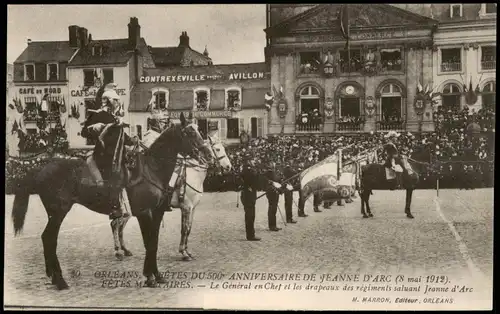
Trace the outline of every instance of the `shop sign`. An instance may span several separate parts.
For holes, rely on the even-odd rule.
[[[43,88],[27,87],[21,87],[23,88],[19,88],[19,94],[24,95],[46,94],[60,94],[61,92],[61,88],[57,88],[47,87]]]
[[[164,83],[191,82],[200,82],[214,80],[242,80],[265,79],[265,72],[235,72],[228,75],[218,74],[206,74],[186,75],[180,74],[149,76],[140,76],[140,83]]]
[[[70,93],[71,97],[95,97],[97,93],[98,89],[94,88],[86,90],[84,89],[75,90],[71,90]],[[126,90],[124,89],[115,89],[116,93],[120,96],[125,96],[126,94]]]
[[[234,115],[232,111],[225,110],[223,111],[194,111],[192,112],[193,116],[193,118],[201,119],[214,118],[230,118]],[[184,116],[188,116],[190,112],[191,111],[169,111],[168,114],[169,117],[175,119],[179,119],[182,112],[183,114],[184,112]]]

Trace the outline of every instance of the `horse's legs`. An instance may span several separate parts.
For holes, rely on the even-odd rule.
[[[151,243],[151,236],[152,218],[150,210],[145,210],[142,214],[137,216],[137,217],[142,235],[145,248],[146,252],[145,257],[143,269],[143,275],[147,278],[145,284],[146,286],[150,287],[154,287],[156,284],[151,266],[151,247],[150,249]]]
[[[411,212],[411,205],[413,189],[407,189],[406,192],[405,209],[406,216],[411,219],[414,218],[414,217]]]
[[[192,254],[188,251],[188,241],[192,226],[194,218],[195,206],[193,206],[190,212],[188,226],[187,235],[185,239],[185,251],[189,257],[193,258]]]
[[[123,218],[121,217],[117,217],[119,218],[114,218],[110,223],[113,235],[114,243],[115,257],[119,260],[123,260],[123,254],[121,251],[121,245],[119,236],[119,232],[120,226],[122,223]]]
[[[182,255],[182,259],[185,261],[189,261],[193,259],[189,256],[189,255],[186,250],[187,248],[187,241],[189,226],[189,222],[190,216],[192,209],[191,207],[183,202],[180,206],[181,208],[181,238],[179,247],[179,251]]]
[[[159,234],[160,226],[162,222],[164,214],[164,210],[161,208],[156,208],[152,214],[152,230],[150,236],[151,236],[150,241],[151,249],[152,247],[151,253],[152,259],[150,260],[151,266],[150,266],[153,272],[153,274],[156,278],[156,283],[165,283],[168,281],[161,274],[158,269],[157,262],[157,255],[159,238]]]
[[[125,226],[130,218],[130,216],[126,216],[128,217],[122,217],[122,223],[119,228],[119,237],[121,249],[123,250],[125,256],[131,256],[133,255],[131,251],[128,250],[125,246],[123,235],[123,231],[125,227]]]

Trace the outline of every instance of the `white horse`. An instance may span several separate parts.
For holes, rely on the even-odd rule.
[[[203,184],[207,175],[207,172],[210,166],[205,161],[192,158],[185,158],[177,161],[184,164],[184,170],[179,179],[174,191],[171,202],[171,208],[181,208],[181,238],[179,248],[183,261],[189,261],[193,259],[192,255],[188,250],[188,238],[190,234],[194,215],[194,211],[201,199],[203,192]],[[230,171],[232,168],[231,162],[226,154],[224,146],[218,138],[208,136],[208,144],[215,157],[217,166],[221,167],[224,172]]]

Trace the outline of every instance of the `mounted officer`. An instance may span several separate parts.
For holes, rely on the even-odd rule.
[[[387,156],[385,163],[384,162],[385,167],[394,171],[396,175],[395,189],[401,188],[402,184],[402,178],[403,168],[400,164],[400,159],[398,150],[394,142],[399,136],[399,134],[395,132],[391,131],[385,137],[388,141],[384,146],[384,150]]]
[[[101,108],[91,113],[84,123],[81,135],[88,139],[92,139],[95,143],[93,154],[87,161],[90,170],[95,179],[97,186],[110,187],[104,183],[111,179],[112,171],[112,160],[114,156],[105,150],[104,145],[110,145],[115,147],[117,143],[103,143],[100,138],[107,126],[114,124],[121,124],[120,117],[123,116],[123,109],[119,103],[119,97],[115,90],[109,89],[103,92],[101,99],[102,104]],[[123,211],[124,207],[120,200],[120,195],[111,195],[111,203],[112,211],[110,214],[110,219],[113,219],[129,215],[129,213]],[[135,145],[136,141],[131,138],[124,132],[124,145],[130,146]],[[124,187],[122,191],[124,198],[126,198],[126,192]]]

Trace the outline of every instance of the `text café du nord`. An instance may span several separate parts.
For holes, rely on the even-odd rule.
[[[214,80],[224,78],[222,75],[215,74],[213,75],[198,74],[194,75],[173,75],[143,76],[139,79],[141,83],[151,83],[174,82],[199,82],[209,80]],[[261,79],[265,78],[264,72],[255,72],[253,73],[230,73],[227,79],[230,80],[238,80]]]

